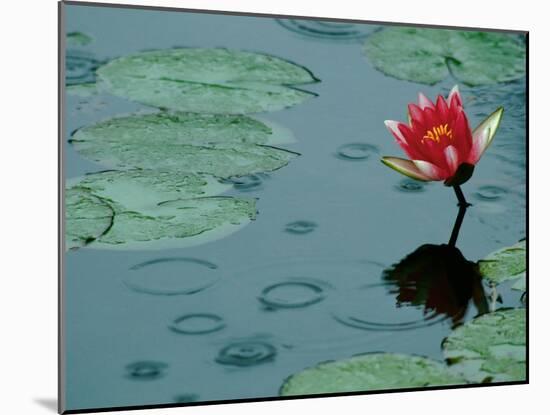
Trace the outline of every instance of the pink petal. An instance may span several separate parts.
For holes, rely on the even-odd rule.
[[[458,105],[462,106],[462,101],[458,85],[455,85],[451,90],[448,96],[447,101],[448,106],[450,107],[454,96],[458,101]]]
[[[443,180],[449,176],[440,168],[434,164],[423,160],[411,160],[414,164],[422,174],[430,179],[435,181],[439,180]]]
[[[444,153],[445,158],[449,172],[450,176],[454,175],[458,167],[459,163],[459,156],[458,151],[454,146],[450,145],[445,148]]]
[[[466,115],[461,107],[458,107],[453,127],[452,126],[453,132],[454,142],[457,149],[459,153],[461,160],[465,160],[470,152],[472,144],[472,133]]]
[[[500,107],[490,115],[481,123],[475,129],[472,134],[472,147],[467,161],[472,164],[476,164],[491,143],[497,130],[501,120],[504,108]]]
[[[418,95],[418,99],[419,105],[421,109],[424,109],[428,107],[432,108],[436,108],[435,107],[432,101],[426,97],[423,93],[420,92]]]
[[[385,120],[384,123],[390,132],[394,135],[397,140],[405,144],[407,143],[407,141],[399,129],[399,122],[391,120]]]
[[[413,104],[408,104],[408,109],[409,116],[410,120],[409,123],[411,126],[413,121],[422,125],[424,121],[423,112],[417,105]]]
[[[386,157],[381,158],[382,163],[404,175],[417,180],[424,181],[430,181],[431,179],[420,171],[417,167],[413,161],[405,159],[394,157]]]
[[[446,120],[448,116],[449,110],[449,109],[445,100],[441,95],[439,95],[436,102],[436,110],[438,115],[442,120]]]

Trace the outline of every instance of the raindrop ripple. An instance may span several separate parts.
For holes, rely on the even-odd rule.
[[[241,341],[230,344],[221,349],[215,360],[218,364],[242,367],[247,367],[265,363],[274,360],[276,353],[276,348],[272,345],[263,341],[253,340],[255,341]]]

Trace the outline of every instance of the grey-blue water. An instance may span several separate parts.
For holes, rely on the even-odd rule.
[[[451,322],[440,315],[426,321],[422,307],[396,306],[396,297],[382,283],[381,272],[423,244],[447,242],[457,211],[454,192],[439,183],[424,185],[408,181],[379,162],[380,155],[403,156],[382,122],[387,119],[404,119],[406,106],[420,90],[430,97],[447,92],[455,82],[452,78],[431,87],[388,77],[374,69],[361,52],[362,39],[354,37],[300,35],[274,19],[92,7],[70,6],[66,8],[66,32],[80,31],[94,38],[91,44],[67,49],[70,82],[93,81],[91,69],[101,61],[144,50],[179,46],[232,48],[269,53],[306,66],[322,81],[305,87],[320,95],[292,108],[261,115],[292,130],[298,142],[284,147],[302,154],[284,168],[237,182],[232,193],[258,197],[258,219],[225,239],[190,248],[159,251],[118,252],[85,248],[65,254],[66,271],[65,284],[66,408],[73,409],[266,397],[276,396],[284,378],[316,363],[372,351],[418,354],[441,360],[440,342],[451,331]],[[462,88],[471,125],[475,125],[498,106],[505,106],[505,116],[493,143],[462,190],[473,205],[467,212],[457,245],[467,259],[474,261],[525,236],[525,87],[524,80],[490,87]],[[69,178],[104,169],[77,154],[66,140],[75,129],[112,116],[129,113],[144,106],[106,95],[87,98],[66,96],[65,121],[65,177]],[[520,306],[519,294],[504,287],[500,289],[503,306]],[[464,319],[472,319],[478,312],[470,306]]]

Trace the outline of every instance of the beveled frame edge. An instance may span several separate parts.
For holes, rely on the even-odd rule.
[[[476,27],[445,25],[440,25],[416,23],[408,23],[388,21],[376,21],[361,19],[324,17],[318,16],[309,16],[285,14],[248,12],[221,10],[162,6],[137,5],[102,2],[89,2],[70,0],[61,0],[61,2],[67,5],[73,5],[95,7],[122,8],[163,11],[171,11],[178,12],[215,14],[254,17],[280,18],[293,19],[316,20],[335,22],[384,25],[428,28],[470,31],[480,31],[509,33],[526,34],[529,30],[513,29],[506,29],[482,27]]]
[[[65,3],[62,1],[58,3],[58,117],[58,224],[58,372],[57,387],[58,391],[57,402],[57,410],[60,414],[65,412],[65,394],[66,390],[65,385],[66,354],[64,338],[64,329],[65,325],[64,312],[65,308],[64,295],[65,257],[65,205],[64,201],[65,195],[65,163],[64,144],[65,96],[65,53],[66,49],[65,30]]]

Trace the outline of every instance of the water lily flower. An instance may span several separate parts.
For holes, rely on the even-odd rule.
[[[463,108],[463,103],[457,86],[454,86],[446,99],[439,95],[434,103],[423,94],[419,93],[418,104],[408,104],[409,123],[405,123],[388,120],[385,124],[409,159],[394,157],[383,157],[381,161],[386,165],[407,176],[420,181],[444,181],[445,186],[455,186],[455,191],[460,190],[456,187],[466,182],[472,175],[474,167],[491,143],[499,126],[504,109],[501,106],[472,131]]]

